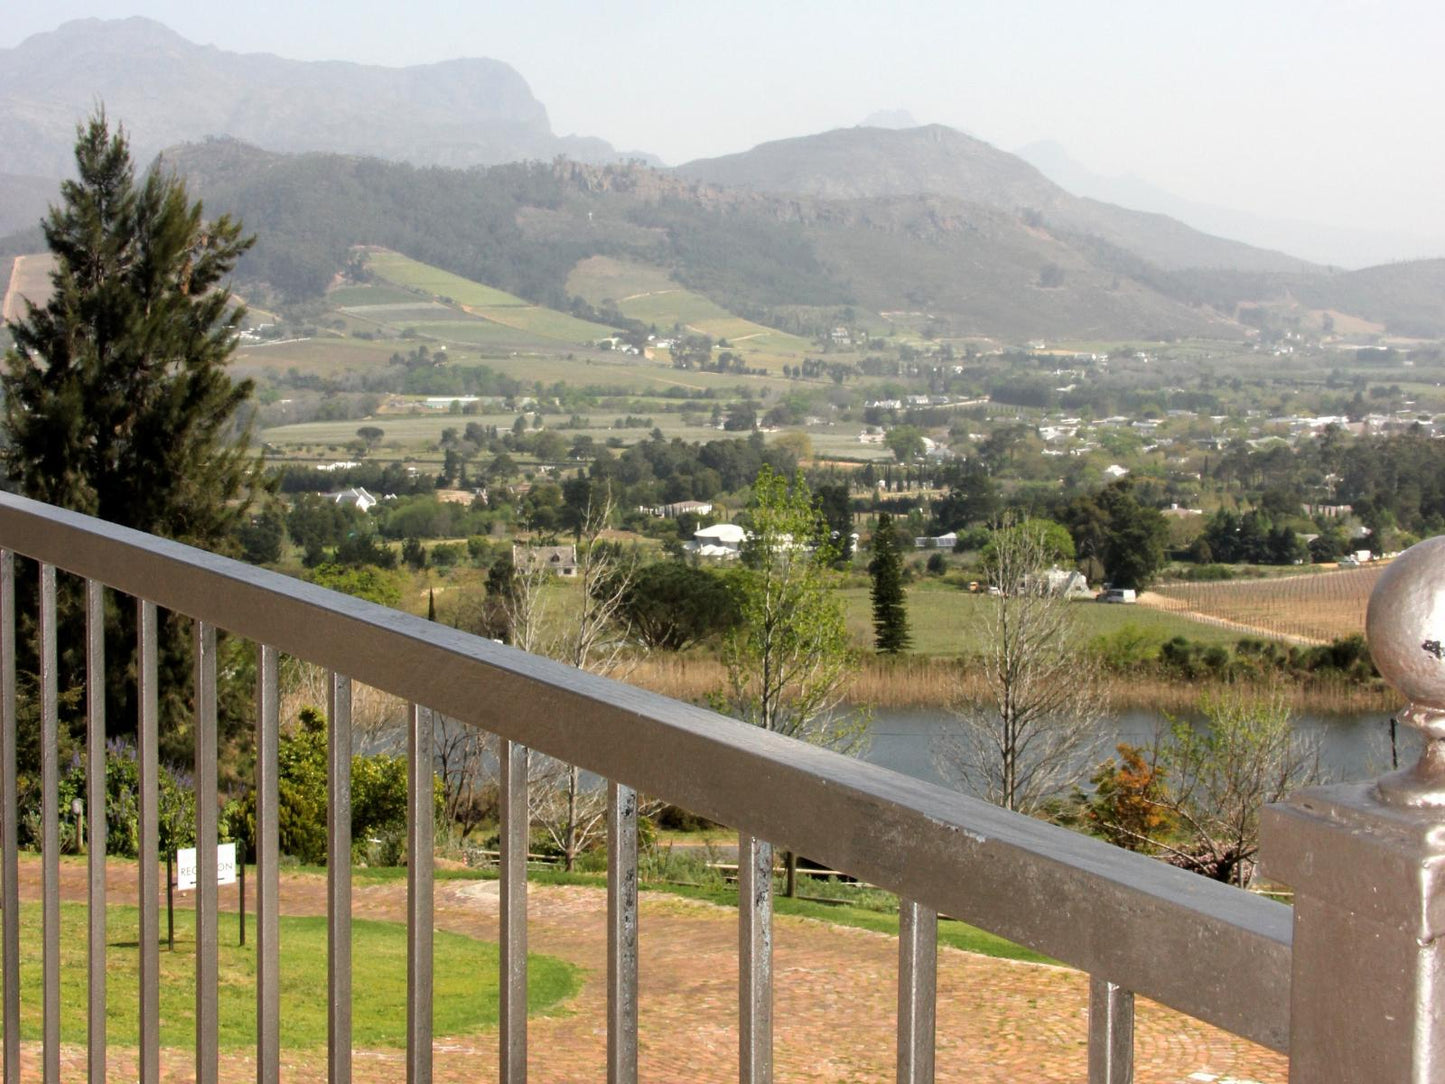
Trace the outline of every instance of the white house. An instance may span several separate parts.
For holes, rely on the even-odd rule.
[[[353,505],[362,512],[366,512],[377,503],[377,499],[362,487],[353,487],[334,495],[334,503],[341,505]]]
[[[741,548],[748,535],[745,529],[735,524],[721,523],[699,529],[695,532],[693,540],[684,545],[685,550],[700,557],[728,560],[738,558],[741,553]]]
[[[951,531],[942,535],[932,537],[928,536],[914,537],[915,548],[924,549],[940,549],[953,550],[958,540],[956,532]]]

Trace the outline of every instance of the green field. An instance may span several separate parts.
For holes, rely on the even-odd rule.
[[[354,307],[375,305],[416,303],[418,299],[414,293],[394,286],[371,284],[373,285],[343,286],[326,293],[326,302],[337,307]]]
[[[663,335],[675,325],[717,339],[726,339],[733,349],[742,353],[755,365],[764,365],[771,361],[801,361],[804,355],[817,350],[808,340],[760,325],[734,315],[706,297],[684,288],[659,268],[596,256],[579,263],[567,279],[567,290],[596,305],[610,299],[625,316],[656,326]]]
[[[514,413],[498,414],[457,415],[444,411],[429,411],[421,414],[381,414],[365,420],[321,421],[274,427],[263,431],[259,438],[279,449],[291,449],[342,446],[354,439],[359,425],[374,425],[382,429],[385,435],[373,457],[384,460],[423,453],[436,448],[444,428],[460,429],[471,421],[508,432],[518,416]],[[583,428],[558,430],[569,444],[579,436],[586,435],[601,443],[614,436],[629,444],[648,439],[650,429],[613,429],[610,424],[623,412],[589,411],[589,425]],[[678,414],[642,414],[651,418],[666,437],[701,442],[731,435],[703,426],[684,426]]]
[[[561,312],[532,304],[516,296],[386,250],[371,250],[367,265],[379,277],[396,285],[422,291],[429,296],[454,302],[467,312],[502,325],[546,338],[578,344],[593,343],[612,334],[613,329],[576,318]]]
[[[407,1002],[405,925],[397,923],[353,920],[353,958],[358,978],[353,987],[354,1042],[363,1047],[404,1047]],[[434,1025],[437,1036],[469,1034],[496,1024],[498,1016],[498,950],[496,944],[438,930],[434,935]],[[281,916],[280,921],[281,968],[281,1041],[289,1049],[323,1047],[327,1036],[326,918]],[[222,913],[219,923],[219,1040],[222,1047],[246,1047],[255,1044],[255,916],[249,916],[246,947],[237,945],[237,916]],[[137,910],[127,905],[107,908],[107,1032],[110,1043],[133,1047],[138,1041],[138,995]],[[176,910],[176,948],[160,950],[161,1044],[181,1048],[194,1040],[194,911]],[[61,1040],[83,1044],[86,1033],[86,906],[66,903],[61,908]],[[29,1041],[41,1038],[41,953],[40,908],[31,904],[21,910],[21,1034]],[[575,967],[553,957],[529,955],[529,1010],[544,1010],[573,995],[581,982]]]
[[[969,594],[965,590],[935,581],[911,585],[907,594],[908,617],[913,638],[911,650],[917,654],[947,656],[980,652],[986,645],[987,615],[994,603],[986,596]],[[1078,616],[1083,634],[1088,638],[1115,635],[1130,627],[1149,642],[1159,645],[1177,635],[1208,644],[1233,645],[1243,634],[1169,613],[1136,605],[1108,605],[1081,599],[1070,604]],[[861,587],[839,591],[846,603],[847,626],[856,645],[872,649],[873,633],[869,588]]]

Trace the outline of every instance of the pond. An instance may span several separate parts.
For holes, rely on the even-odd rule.
[[[1319,738],[1322,769],[1329,781],[1360,781],[1391,771],[1390,714],[1363,714],[1359,715],[1297,715],[1292,724],[1303,734]],[[931,782],[953,785],[941,776],[932,756],[934,740],[944,729],[959,725],[953,715],[940,709],[876,710],[871,731],[871,744],[861,759]],[[1112,754],[1117,743],[1148,744],[1159,726],[1168,726],[1162,712],[1130,711],[1115,716],[1094,760],[1099,761]],[[1420,751],[1419,733],[1400,725],[1397,736],[1397,755],[1400,766],[1412,764]],[[1184,715],[1197,725],[1205,725],[1201,715]]]

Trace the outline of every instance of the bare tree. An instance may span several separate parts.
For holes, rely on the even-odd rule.
[[[353,752],[362,754],[379,751],[392,752],[400,747],[405,719],[406,704],[402,699],[373,687],[353,682],[351,704]],[[328,687],[330,672],[325,667],[288,657],[282,672],[282,689],[280,716],[283,723],[297,718],[303,707],[316,707],[324,712],[329,700]]]
[[[530,547],[520,547],[507,604],[513,644],[531,652],[544,654],[593,673],[616,675],[635,662],[636,655],[623,604],[634,574],[631,559],[601,537],[613,514],[611,491],[593,489],[577,532],[576,564],[579,589],[574,610],[554,617],[548,608],[552,600],[545,588],[551,577]],[[580,769],[541,755],[532,756],[529,777],[533,822],[541,826],[562,853],[565,869],[572,869],[578,856],[605,826],[605,789],[583,787]]]
[[[497,762],[496,736],[454,718],[438,713],[434,723],[435,756],[437,771],[443,782],[445,813],[448,823],[454,826],[463,838],[480,823],[487,812],[483,800],[483,791],[488,780],[495,775]]]
[[[985,648],[980,661],[985,699],[961,697],[953,712],[959,722],[935,740],[934,758],[941,771],[1003,808],[1031,814],[1090,767],[1100,740],[1108,705],[1096,666],[1090,663],[1071,603],[1049,574],[1058,552],[1052,537],[1063,529],[1047,521],[1029,520],[997,527],[985,555],[992,604],[985,619]]]

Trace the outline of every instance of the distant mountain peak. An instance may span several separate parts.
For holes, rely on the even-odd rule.
[[[554,135],[546,110],[517,71],[498,59],[470,58],[399,68],[343,62],[298,61],[263,53],[243,54],[194,43],[152,19],[137,16],[123,19],[79,19],[29,38],[13,49],[0,49],[0,172],[60,177],[69,173],[75,125],[102,100],[111,118],[125,126],[137,158],[143,162],[165,147],[214,136],[232,136],[276,152],[323,151],[372,156],[416,164],[464,167],[567,156],[595,162],[617,162],[619,154],[602,139]]]
[[[920,127],[919,123],[908,110],[901,108],[875,111],[861,121],[859,127],[867,127],[891,129],[907,129]]]

